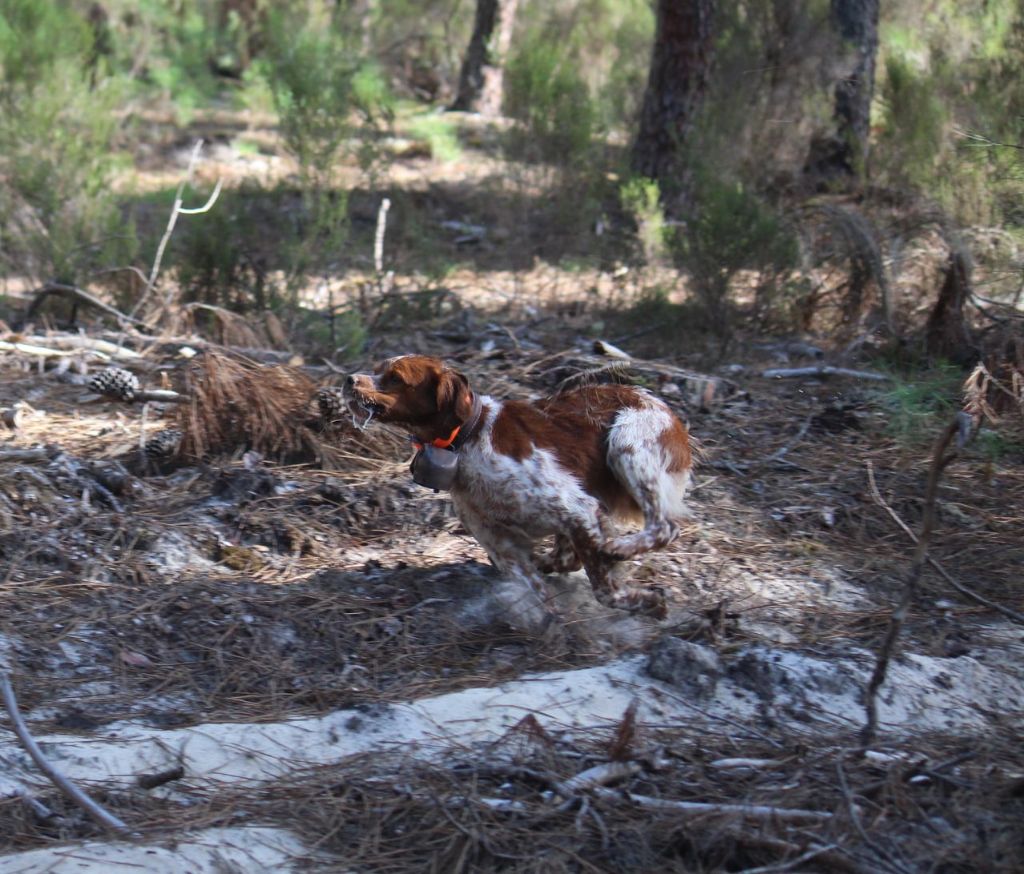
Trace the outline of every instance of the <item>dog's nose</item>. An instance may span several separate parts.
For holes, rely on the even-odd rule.
[[[350,389],[355,387],[355,379],[354,375],[349,375],[345,382],[346,387]]]

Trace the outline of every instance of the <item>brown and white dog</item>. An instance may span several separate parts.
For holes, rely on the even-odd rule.
[[[619,562],[667,545],[678,535],[677,521],[687,515],[684,499],[690,480],[692,461],[688,430],[665,403],[643,389],[621,385],[591,385],[532,402],[497,399],[474,394],[466,377],[434,357],[411,355],[386,360],[372,373],[355,373],[347,378],[343,394],[358,428],[374,420],[407,428],[417,444],[454,449],[458,454],[449,486],[457,516],[504,576],[542,595],[544,573],[564,573],[584,567],[596,595],[612,595],[611,569]],[[553,534],[555,543],[549,555],[539,561],[533,554],[534,543]],[[616,531],[612,521],[639,522],[640,530],[624,534]]]

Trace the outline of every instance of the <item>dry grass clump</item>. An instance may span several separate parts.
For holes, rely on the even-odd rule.
[[[310,401],[315,383],[299,369],[284,365],[261,365],[236,356],[210,350],[197,357],[185,368],[185,383],[189,401],[179,406],[177,427],[183,432],[181,454],[185,457],[197,458],[249,449],[276,460],[293,460],[316,457],[319,441],[311,429]]]

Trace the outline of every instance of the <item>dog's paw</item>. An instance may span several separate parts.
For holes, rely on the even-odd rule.
[[[668,613],[668,604],[666,596],[662,589],[654,587],[645,587],[629,586],[616,591],[611,597],[607,603],[611,606],[634,613],[638,613],[659,620],[666,618]]]

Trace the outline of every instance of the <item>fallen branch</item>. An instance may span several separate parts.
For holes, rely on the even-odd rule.
[[[769,379],[798,378],[805,377],[829,377],[834,376],[881,381],[888,381],[890,377],[884,374],[868,371],[863,371],[824,365],[799,368],[770,369],[762,372],[761,377]]]
[[[51,448],[41,447],[40,448],[20,449],[8,449],[0,450],[0,462],[11,461],[23,462],[46,461],[58,453]]]
[[[935,523],[935,510],[937,491],[943,471],[959,454],[960,449],[964,444],[961,415],[951,420],[935,443],[925,493],[921,533],[917,539],[910,568],[908,572],[900,602],[891,615],[887,631],[879,651],[875,666],[866,691],[865,701],[866,721],[861,733],[861,740],[864,748],[872,744],[877,728],[877,692],[886,679],[887,670],[896,642],[912,603],[916,597],[918,583],[927,558],[927,551]],[[946,452],[957,436],[957,443],[952,451]]]
[[[29,732],[18,708],[17,702],[6,671],[0,670],[0,696],[9,716],[15,734],[36,765],[57,788],[78,805],[95,821],[102,826],[123,836],[132,836],[133,832],[123,821],[105,809],[81,790],[46,759],[38,745]]]
[[[1014,621],[1024,624],[1024,614],[990,600],[954,579],[934,557],[929,555],[927,559],[929,565],[952,587],[961,594],[979,604],[993,610]],[[910,528],[887,502],[883,499],[876,482],[872,463],[869,459],[867,464],[869,487],[874,500],[885,510],[914,544],[918,544],[918,538]]]
[[[22,342],[39,346],[51,346],[57,349],[87,350],[96,351],[115,359],[138,359],[142,356],[136,351],[105,340],[73,334],[42,336],[35,335],[22,337]]]
[[[70,298],[95,308],[117,319],[122,323],[126,323],[144,327],[144,323],[130,315],[125,314],[78,287],[59,283],[49,283],[34,292],[34,298],[26,313],[24,321],[28,322],[36,314],[42,303],[48,296],[55,295]]]
[[[784,822],[815,822],[830,820],[834,814],[827,812],[766,806],[762,805],[694,802],[663,799],[600,787],[596,787],[591,790],[596,796],[604,799],[620,801],[625,800],[645,810],[686,814],[717,813],[733,814],[752,819],[773,820]]]
[[[568,798],[589,790],[635,775],[642,770],[641,765],[635,762],[612,761],[592,767],[567,780],[561,782],[555,787],[557,792],[564,797]]]

